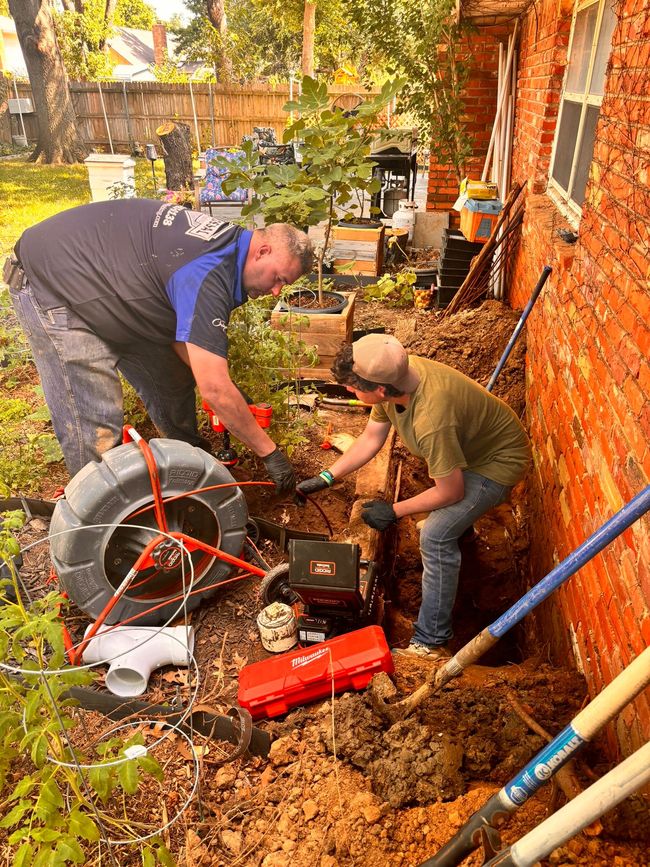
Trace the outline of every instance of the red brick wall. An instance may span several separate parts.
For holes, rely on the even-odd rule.
[[[513,177],[527,179],[532,192],[543,192],[546,187],[569,39],[573,5],[572,0],[557,0],[553,2],[546,1],[535,6],[536,11],[525,18],[520,30],[516,111],[513,150]]]
[[[508,34],[513,28],[501,25],[481,29],[467,36],[468,50],[472,60],[472,74],[464,99],[468,133],[471,138],[473,155],[466,165],[464,174],[475,179],[480,178],[496,111],[499,42],[507,43]],[[452,166],[439,164],[432,153],[430,161],[427,200],[427,210],[449,211],[458,196],[459,181]],[[458,213],[451,210],[452,225],[458,225]]]
[[[557,1],[543,0],[524,22],[513,156],[513,180],[527,182],[527,205],[522,240],[517,253],[509,300],[514,308],[522,308],[544,263],[555,269],[527,323],[528,420],[534,447],[535,468],[531,482],[531,564],[535,581],[549,571],[650,482],[650,260],[648,253],[650,238],[650,76],[650,12],[644,0],[621,0],[588,188],[576,246],[565,245],[557,236],[557,229],[568,225],[545,191],[561,78],[562,54],[567,41],[570,8],[558,13]],[[550,633],[553,650],[560,659],[572,646],[594,695],[650,643],[650,519],[645,516],[568,581],[546,606],[537,622]],[[608,733],[612,755],[620,747],[626,754],[650,737],[650,705],[647,692],[622,712]]]

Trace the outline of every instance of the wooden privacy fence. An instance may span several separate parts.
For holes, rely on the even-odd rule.
[[[230,86],[211,84],[165,84],[158,82],[69,82],[80,133],[92,150],[129,153],[149,142],[159,143],[154,130],[166,120],[182,121],[190,126],[193,147],[201,151],[210,146],[226,146],[240,144],[242,136],[251,134],[254,126],[273,127],[280,142],[289,116],[282,108],[290,98],[289,86],[272,88],[268,85]],[[331,87],[329,93],[341,108],[354,108],[361,99],[378,91],[365,91],[353,85]],[[23,114],[26,137],[31,141],[37,138],[37,123],[35,114]],[[32,97],[29,83],[17,83],[20,98]],[[11,130],[15,134],[20,132],[18,115],[13,115]],[[296,81],[293,93],[294,99],[298,94]]]

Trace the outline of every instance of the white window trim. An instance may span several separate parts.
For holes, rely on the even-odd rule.
[[[582,216],[582,207],[572,199],[569,191],[573,192],[580,148],[575,146],[568,186],[565,190],[552,176],[558,140],[564,109],[565,99],[573,103],[581,104],[581,114],[575,144],[582,143],[587,113],[586,105],[601,107],[603,96],[589,93],[597,51],[595,50],[600,36],[605,4],[612,0],[583,0],[575,4],[573,13],[569,46],[560,99],[560,109],[558,113],[549,169],[547,192],[563,214],[576,228]],[[596,4],[599,6],[593,36],[590,59],[586,75],[584,92],[577,93],[565,90],[569,69],[569,61],[572,55],[576,21],[578,13]]]

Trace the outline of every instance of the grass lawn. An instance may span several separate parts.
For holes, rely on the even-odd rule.
[[[43,492],[47,497],[65,476],[60,451],[52,433],[49,418],[27,344],[15,320],[7,289],[0,279],[0,497],[15,494],[32,495]],[[0,266],[24,230],[37,223],[64,210],[91,202],[86,165],[52,166],[30,163],[19,157],[0,161]],[[146,189],[151,178],[151,162],[139,158],[136,162],[136,188]],[[164,164],[161,160],[156,163],[157,178],[165,180]]]
[[[61,211],[90,202],[90,193],[87,168],[82,164],[67,166],[52,166],[30,163],[22,159],[0,160],[0,264],[4,261],[15,243],[25,229]],[[151,163],[143,158],[136,160],[136,187],[141,188],[151,177]],[[165,174],[163,161],[156,161],[156,173],[159,181],[164,181]]]

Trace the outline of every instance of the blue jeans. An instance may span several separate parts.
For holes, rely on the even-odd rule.
[[[182,440],[205,448],[205,441],[198,435],[195,398],[195,382],[191,370],[176,354],[171,345],[143,341],[127,345],[111,343],[97,336],[73,310],[63,306],[47,310],[41,309],[28,283],[23,289],[11,292],[12,301],[19,321],[30,343],[57,439],[61,446],[69,473],[72,477],[89,461],[100,460],[102,452],[122,443],[123,397],[118,371],[128,380],[142,399],[151,418],[163,437]]]
[[[458,542],[459,537],[480,517],[490,509],[506,500],[512,488],[500,484],[470,471],[463,471],[464,485],[464,496],[462,500],[452,505],[435,510],[430,513],[420,532],[420,547],[423,566],[422,583],[422,600],[415,626],[413,639],[425,645],[442,645],[453,637],[451,615],[457,591],[461,558]]]

